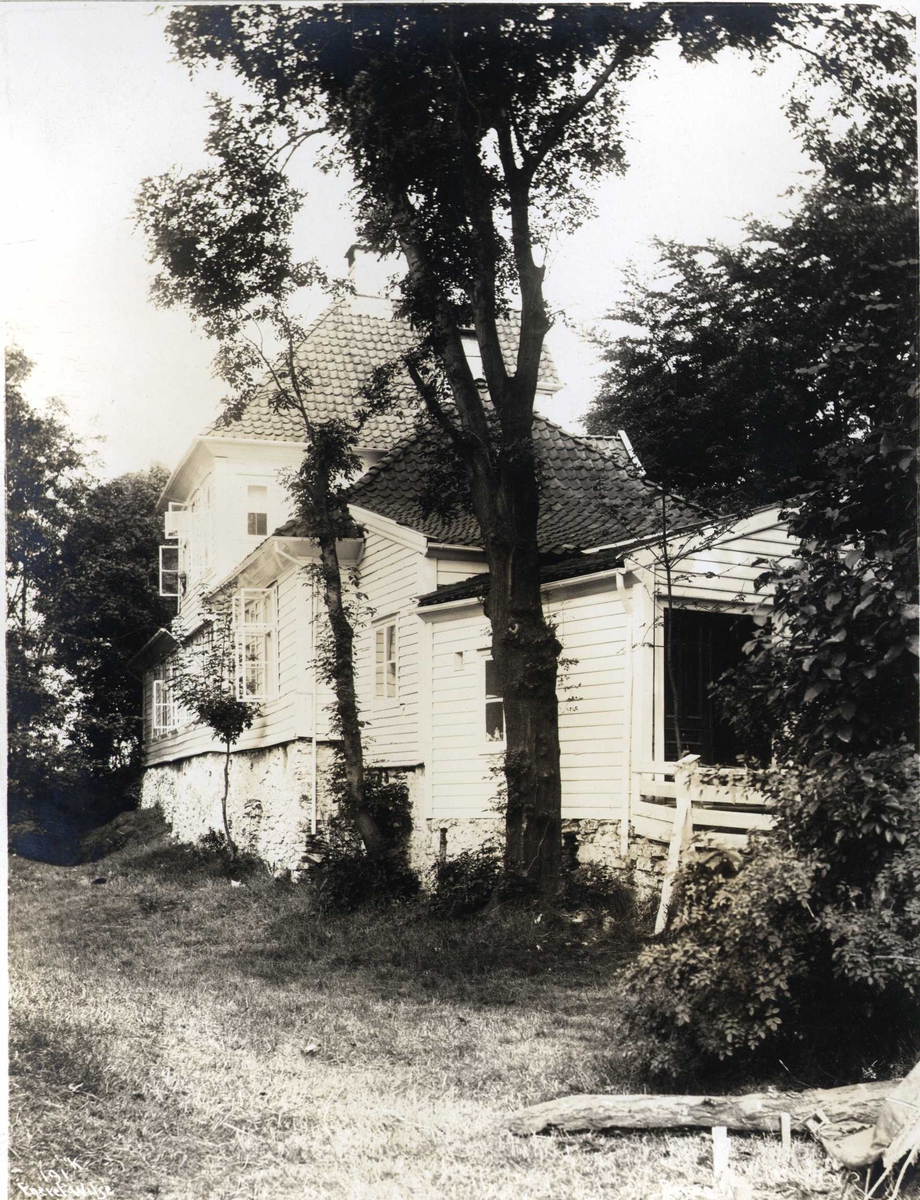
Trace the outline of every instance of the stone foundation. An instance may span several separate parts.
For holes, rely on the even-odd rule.
[[[274,868],[295,868],[299,866],[310,829],[312,805],[312,742],[303,739],[264,749],[234,752],[231,756],[228,820],[232,837],[240,849],[258,856]],[[220,802],[223,792],[224,754],[207,753],[148,768],[143,775],[141,807],[159,806],[178,840],[193,843],[210,832],[224,833]],[[332,802],[325,784],[333,757],[332,745],[320,743],[317,747],[317,818],[330,811]]]
[[[303,739],[262,750],[233,752],[231,759],[228,817],[232,836],[240,849],[260,857],[274,869],[299,869],[310,830],[311,813],[312,743]],[[221,799],[223,788],[224,755],[210,752],[146,769],[142,786],[142,807],[160,806],[178,841],[194,842],[210,832],[223,833]],[[405,780],[414,817],[408,860],[426,886],[434,863],[445,853],[448,860],[489,843],[502,847],[505,823],[500,816],[475,819],[424,818],[424,768],[387,769],[386,776]],[[641,896],[659,893],[668,846],[631,833],[628,853],[624,858],[620,846],[621,826],[618,820],[564,819],[563,834],[568,855],[575,854],[580,864],[600,864],[628,876]],[[333,745],[321,742],[317,748],[317,816],[319,831],[336,807],[327,785],[334,754]]]
[[[568,851],[574,850],[579,865],[597,864],[627,875],[641,897],[659,894],[669,846],[630,832],[628,855],[621,854],[621,822],[617,820],[583,819],[564,819],[562,825],[564,842]],[[504,821],[501,817],[471,819],[428,819],[417,823],[412,845],[411,863],[424,879],[426,873],[443,853],[450,860],[467,851],[473,851],[489,843],[501,847],[504,840]]]

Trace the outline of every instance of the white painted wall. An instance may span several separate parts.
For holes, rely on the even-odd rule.
[[[277,695],[263,703],[263,711],[250,730],[244,733],[237,744],[238,750],[250,750],[268,747],[299,737],[312,737],[312,724],[314,675],[312,664],[311,583],[307,573],[292,565],[277,581],[278,618],[277,623]],[[176,732],[154,738],[152,726],[153,683],[154,671],[148,671],[145,677],[144,706],[146,766],[222,749],[205,726],[195,723],[186,724]],[[324,709],[327,699],[321,692],[317,699],[320,712]],[[319,721],[319,736],[324,734],[323,722]]]
[[[547,593],[547,614],[555,621],[566,661],[559,690],[559,708],[563,817],[620,820],[627,787],[628,756],[627,605],[612,579],[599,584],[573,583]],[[422,618],[431,628],[431,708],[429,741],[430,817],[432,821],[494,817],[500,796],[502,750],[486,740],[484,702],[484,661],[490,656],[491,632],[478,602],[458,608],[431,611]]]

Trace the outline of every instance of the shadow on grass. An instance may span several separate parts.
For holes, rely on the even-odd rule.
[[[162,819],[147,811],[124,815],[97,834],[92,849],[108,851],[93,860],[93,870],[115,882],[115,888],[80,890],[81,903],[63,915],[73,941],[91,954],[95,937],[102,946],[108,921],[123,944],[170,943],[179,953],[184,944],[207,956],[201,967],[218,975],[227,971],[280,987],[300,982],[312,990],[379,999],[492,1007],[545,1008],[562,1002],[565,992],[609,992],[620,970],[642,945],[642,918],[603,919],[600,914],[579,921],[534,907],[504,906],[485,917],[452,920],[433,916],[423,899],[364,908],[348,914],[327,913],[319,907],[309,886],[276,882],[261,861],[244,855],[232,862],[223,853],[171,841]],[[137,938],[130,938],[132,924],[137,923]],[[86,920],[88,905],[97,916]]]

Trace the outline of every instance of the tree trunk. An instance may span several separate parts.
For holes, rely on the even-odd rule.
[[[561,788],[559,772],[558,711],[556,689],[559,643],[542,612],[538,557],[524,545],[513,548],[492,543],[489,554],[490,589],[485,608],[492,630],[492,655],[502,682],[505,738],[505,774],[507,791],[505,869],[528,880],[544,899],[551,900],[558,889],[561,866]]]
[[[561,868],[561,790],[556,682],[560,644],[543,614],[537,529],[540,490],[532,428],[534,404],[544,337],[549,325],[542,294],[543,271],[532,259],[525,195],[512,202],[515,252],[522,297],[521,326],[515,373],[509,376],[496,326],[495,279],[486,261],[470,286],[474,323],[489,395],[485,404],[467,360],[455,312],[442,293],[427,324],[430,341],[444,368],[459,420],[447,416],[436,390],[425,385],[417,373],[412,376],[429,411],[448,434],[466,469],[474,513],[480,528],[490,576],[489,598],[484,607],[491,624],[493,658],[503,685],[507,800],[505,865],[508,870],[526,878],[547,901],[558,892]],[[424,290],[440,293],[414,225],[411,209],[394,196],[395,207],[402,208],[401,244],[409,263],[410,276]],[[482,247],[490,245],[491,207],[484,201]]]
[[[842,1088],[808,1090],[796,1093],[768,1092],[737,1096],[634,1095],[590,1095],[572,1096],[531,1106],[515,1114],[506,1125],[513,1134],[530,1135],[553,1129],[569,1132],[615,1129],[709,1128],[721,1126],[740,1131],[780,1131],[780,1114],[789,1113],[793,1128],[802,1128],[820,1110],[832,1125],[850,1121],[871,1126],[884,1099],[897,1086],[897,1080],[859,1084]]]
[[[360,835],[369,858],[377,859],[387,852],[387,844],[365,802],[365,775],[360,720],[355,686],[354,631],[344,604],[341,572],[334,533],[330,532],[331,521],[320,522],[322,527],[318,532],[325,605],[333,643],[332,672],[344,764],[347,814]]]
[[[224,780],[223,792],[221,804],[223,825],[229,854],[232,861],[237,857],[237,848],[231,836],[228,817],[229,778],[230,772],[232,743],[228,741],[225,745]]]

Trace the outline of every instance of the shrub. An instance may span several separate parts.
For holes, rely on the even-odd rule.
[[[760,783],[773,804],[776,830],[753,839],[736,876],[726,879],[699,865],[685,871],[675,902],[675,931],[667,942],[644,950],[626,981],[633,998],[627,1017],[637,1067],[657,1077],[682,1078],[730,1059],[743,1059],[746,1066],[796,1062],[802,1070],[812,1061],[848,1074],[871,1056],[881,1065],[896,1063],[918,1031],[920,905],[915,883],[920,871],[920,817],[917,756],[905,748],[880,751],[825,771],[795,769],[767,772]]]
[[[562,882],[561,903],[564,908],[582,910],[611,916],[619,920],[634,920],[638,914],[635,890],[631,883],[620,874],[602,864],[590,862],[575,865],[564,873]]]
[[[318,901],[323,907],[340,912],[351,912],[370,904],[383,904],[409,900],[420,892],[420,879],[399,857],[390,855],[372,860],[361,850],[354,853],[331,848],[320,866],[311,871],[309,877]]]
[[[471,915],[484,907],[503,881],[503,855],[496,846],[487,843],[477,849],[463,852],[451,859],[434,863],[431,874],[432,888],[429,903],[430,910],[438,917],[457,918]]]
[[[391,849],[379,859],[369,859],[354,825],[341,812],[334,814],[326,823],[322,862],[310,872],[309,878],[320,904],[335,911],[350,912],[370,903],[383,903],[408,900],[420,892],[420,879],[408,864],[408,839],[412,829],[411,805],[406,780],[381,771],[368,771],[365,781],[365,804]],[[341,759],[333,769],[331,783],[333,795],[345,796]]]

